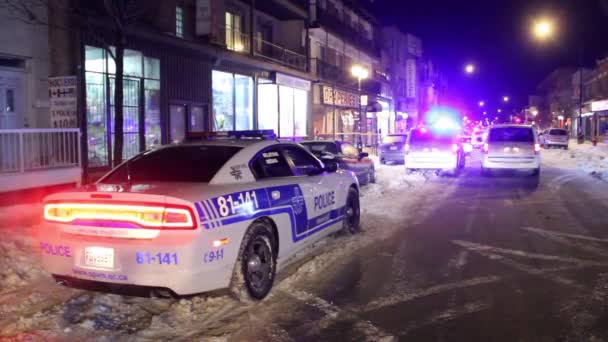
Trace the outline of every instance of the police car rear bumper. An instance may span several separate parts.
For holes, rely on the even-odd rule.
[[[405,157],[405,153],[402,151],[380,151],[379,156],[380,160],[387,162],[395,162],[393,161],[403,162]]]
[[[482,167],[486,169],[502,169],[525,170],[532,170],[540,168],[540,159],[538,156],[534,157],[512,158],[508,158],[494,157],[484,156],[482,163]]]
[[[157,238],[141,240],[85,236],[61,233],[51,224],[45,224],[41,227],[44,234],[39,237],[39,248],[44,269],[51,274],[59,278],[66,277],[99,282],[169,289],[179,296],[210,291],[228,287],[229,285],[240,241],[218,248],[212,246],[212,232],[204,231],[205,235],[211,235],[209,240],[201,241],[196,230],[188,231],[162,231]],[[112,254],[112,258],[106,255],[96,256],[109,262],[104,266],[92,261],[91,251],[96,249]]]

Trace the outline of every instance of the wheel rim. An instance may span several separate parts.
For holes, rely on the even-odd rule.
[[[358,223],[357,215],[358,213],[358,207],[356,201],[352,198],[353,197],[349,198],[348,204],[345,211],[345,221],[347,225],[350,232],[352,232],[355,230]]]
[[[245,276],[246,280],[249,285],[251,290],[256,293],[263,293],[267,288],[271,280],[272,266],[272,258],[271,251],[265,240],[259,236],[249,245],[247,256],[245,263]]]

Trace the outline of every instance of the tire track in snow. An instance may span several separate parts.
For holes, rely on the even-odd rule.
[[[608,259],[608,252],[599,248],[597,248],[591,245],[573,241],[566,239],[564,233],[551,231],[532,227],[520,227],[520,229],[530,232],[535,233],[541,236],[546,238],[570,247],[578,248],[597,255]],[[571,236],[566,236],[571,238],[577,236],[573,234],[568,234]]]

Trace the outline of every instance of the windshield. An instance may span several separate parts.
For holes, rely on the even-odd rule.
[[[549,135],[564,136],[568,135],[568,132],[566,130],[560,129],[552,129],[549,131]]]
[[[303,142],[302,145],[315,155],[320,155],[324,152],[328,152],[334,154],[338,154],[338,152],[336,144],[331,142]]]
[[[382,141],[383,144],[402,143],[404,143],[407,139],[407,135],[388,135],[390,136],[385,136]]]
[[[495,128],[491,129],[488,141],[491,142],[535,142],[534,138],[533,129],[526,127],[504,127],[502,128]]]
[[[120,166],[101,181],[103,183],[124,183],[128,181],[127,174],[127,166],[131,182],[209,182],[217,172],[242,147],[226,146],[212,146],[178,145],[149,151],[132,158],[128,163]]]

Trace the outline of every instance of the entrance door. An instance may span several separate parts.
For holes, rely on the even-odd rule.
[[[186,133],[186,106],[182,104],[171,104],[170,107],[170,135],[169,137],[170,143],[178,143],[184,140]]]
[[[12,86],[6,86],[0,85],[0,129],[14,129],[18,128],[17,123],[16,96],[16,87]]]

